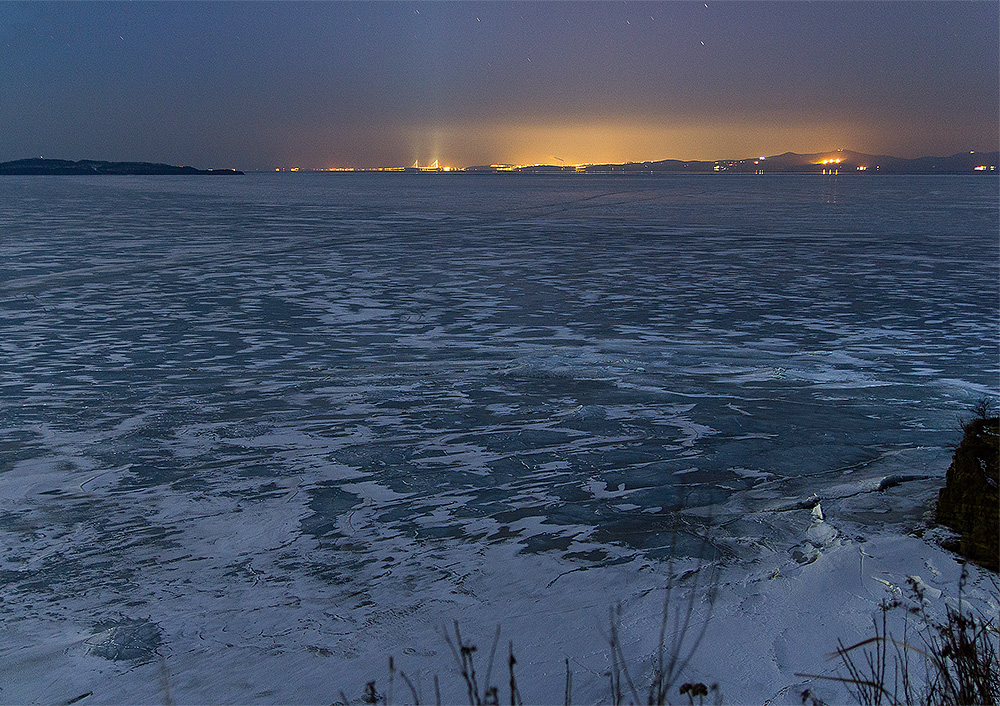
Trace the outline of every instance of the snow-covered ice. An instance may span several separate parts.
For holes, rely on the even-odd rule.
[[[997,392],[998,215],[994,180],[953,177],[841,178],[835,190],[820,177],[589,179],[299,174],[216,180],[165,178],[5,178],[0,184],[0,310],[5,324],[0,346],[0,702],[112,703],[315,703],[360,698],[369,679],[387,689],[388,655],[429,694],[437,672],[448,700],[465,699],[441,630],[457,619],[483,660],[497,625],[514,646],[525,701],[562,702],[565,659],[571,661],[576,702],[608,701],[608,610],[620,604],[623,646],[639,665],[653,653],[668,569],[678,577],[672,602],[684,601],[696,578],[718,573],[718,598],[709,616],[703,587],[693,593],[696,621],[708,618],[706,636],[690,665],[689,678],[718,683],[727,703],[798,703],[804,687],[834,703],[846,697],[838,684],[795,674],[836,674],[826,655],[842,640],[865,637],[882,600],[916,582],[937,613],[956,598],[959,564],[937,544],[929,513],[970,405]],[[963,599],[996,616],[996,585],[973,566]],[[393,700],[410,698],[397,678]]]

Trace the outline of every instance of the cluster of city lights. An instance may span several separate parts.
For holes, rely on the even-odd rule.
[[[475,171],[514,172],[535,170],[586,173],[595,164],[589,163],[555,165],[539,163],[533,164],[490,164],[488,168],[480,167],[467,168],[463,167],[443,166],[436,160],[428,165],[420,165],[418,161],[409,166],[373,167],[334,167],[309,169],[297,167],[276,167],[275,172],[297,172],[301,171],[322,172],[440,172]],[[812,163],[826,168],[822,169],[822,174],[838,174],[841,168],[849,168],[850,164],[846,164],[843,157],[829,157]],[[725,172],[744,164],[749,165],[750,160],[716,161],[713,168],[714,172]],[[971,168],[976,171],[996,171],[996,165],[981,165]],[[855,170],[859,172],[869,171],[870,167],[866,165],[855,165]],[[762,156],[752,161],[755,166],[765,161],[766,157]],[[756,174],[765,174],[764,168],[752,170]],[[619,165],[608,165],[612,168]],[[874,166],[875,171],[880,167]],[[613,169],[606,172],[612,173]]]

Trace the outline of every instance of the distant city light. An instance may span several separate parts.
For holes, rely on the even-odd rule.
[[[542,162],[506,163],[495,162],[484,166],[464,166],[442,165],[436,158],[431,164],[421,165],[417,159],[410,166],[380,166],[346,167],[340,166],[312,167],[276,167],[275,172],[395,172],[418,173],[455,173],[468,171],[481,172],[508,172],[588,174],[635,173],[670,173],[681,171],[679,163],[676,169],[661,169],[655,163],[626,161],[613,163],[591,162],[569,163],[558,158],[561,164]],[[789,167],[779,160],[779,165],[769,164],[767,171],[761,163],[767,160],[766,155],[755,159],[731,160],[718,160],[713,163],[695,162],[682,162],[683,168],[694,167],[689,174],[703,171],[763,174],[786,170],[799,172],[806,165],[799,163]],[[839,174],[840,168],[850,169],[852,161],[857,172],[878,171],[880,165],[857,164],[858,155],[851,159],[840,157],[826,157],[810,164],[824,168],[818,171],[823,174]],[[996,165],[983,164],[964,168],[980,172],[996,172]]]

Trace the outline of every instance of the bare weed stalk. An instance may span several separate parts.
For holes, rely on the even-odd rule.
[[[499,706],[499,688],[490,684],[495,654],[500,635],[500,627],[496,630],[491,650],[484,685],[480,687],[475,665],[474,654],[477,649],[475,645],[463,642],[457,620],[454,624],[454,639],[446,632],[444,637],[455,659],[461,675],[465,683],[470,706]],[[509,662],[510,698],[512,706],[520,702],[520,696],[517,690],[514,668],[515,661],[511,645]]]
[[[941,706],[966,706],[974,704],[1000,704],[1000,641],[996,619],[975,613],[962,602],[962,592],[967,579],[967,571],[964,566],[959,583],[958,608],[946,604],[944,621],[933,621],[924,608],[924,592],[918,583],[911,580],[910,589],[914,605],[905,607],[899,603],[882,603],[881,621],[873,619],[874,636],[847,647],[840,641],[835,655],[847,673],[847,677],[801,674],[797,676],[837,681],[845,684],[853,697],[863,706],[898,706],[914,704]],[[894,608],[906,608],[903,639],[898,641],[888,632],[886,615]],[[920,618],[916,631],[921,644],[914,644],[910,637],[910,615]]]
[[[700,704],[713,692],[717,703],[722,703],[717,684],[688,683],[678,686],[681,677],[704,638],[717,592],[717,567],[707,570],[700,564],[681,578],[689,580],[687,597],[681,601],[675,595],[677,581],[673,557],[668,564],[656,652],[649,667],[630,667],[621,638],[621,605],[610,610],[608,643],[611,666],[609,673],[611,701],[614,706],[625,704],[659,706],[670,703],[669,697],[675,687],[689,705]],[[457,620],[452,631],[444,631],[444,639],[452,654],[464,685],[469,706],[499,706],[500,690],[493,682],[493,669],[501,631],[498,625],[493,638],[484,679],[481,684],[475,661],[476,645],[464,641]],[[385,695],[376,691],[375,682],[368,682],[363,697],[365,703],[391,705],[396,667],[390,657],[389,687]],[[512,642],[508,643],[508,693],[510,706],[523,706],[515,672],[516,660]],[[572,705],[573,676],[569,661],[565,658],[564,706]],[[422,700],[419,683],[415,686],[403,671],[399,671],[399,676],[407,686],[415,706],[419,706]],[[707,595],[708,615],[696,620],[695,609],[702,595]],[[440,706],[441,696],[439,679],[434,675],[435,703]],[[648,680],[648,690],[639,687]],[[703,540],[702,549],[708,544]]]
[[[670,703],[670,694],[701,644],[706,632],[717,592],[717,568],[706,569],[701,563],[687,575],[692,577],[687,598],[679,603],[674,596],[676,580],[672,552],[667,569],[667,578],[658,636],[657,650],[653,661],[648,692],[643,700],[628,667],[628,661],[623,651],[619,628],[621,613],[620,606],[610,612],[609,643],[612,664],[610,674],[612,704],[618,706],[627,700],[636,706],[644,702],[650,706],[660,706]],[[685,683],[679,687],[679,694],[686,697],[691,705],[697,696],[699,705],[711,690],[719,700],[718,686],[714,684],[709,687],[700,683]],[[694,621],[695,608],[702,593],[707,594],[708,614],[702,619]]]

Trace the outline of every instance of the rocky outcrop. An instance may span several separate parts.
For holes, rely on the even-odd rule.
[[[998,539],[1000,532],[1000,497],[997,492],[1000,481],[1000,417],[980,417],[964,425],[965,434],[953,457],[953,461],[947,472],[945,487],[940,491],[936,511],[938,522],[951,528],[960,534],[960,538],[950,548],[989,569],[997,572],[1000,559]]]

